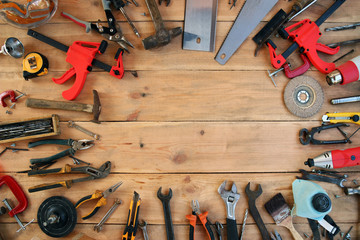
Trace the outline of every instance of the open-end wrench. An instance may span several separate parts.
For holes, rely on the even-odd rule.
[[[138,225],[142,231],[143,233],[144,240],[149,240],[149,239],[146,227],[147,226],[147,222],[145,221],[141,222],[143,223],[139,223],[139,225]]]
[[[98,224],[94,226],[94,231],[100,232],[102,230],[103,226],[103,225],[112,214],[117,208],[121,203],[121,200],[120,200],[116,198],[113,205],[112,206],[104,216]]]
[[[165,222],[167,235],[167,240],[173,240],[175,239],[174,234],[173,224],[172,222],[170,204],[170,200],[172,197],[172,190],[170,187],[168,195],[164,195],[161,193],[162,187],[160,187],[157,193],[158,198],[162,201],[164,213]]]
[[[224,201],[226,205],[227,213],[227,220],[226,218],[227,224],[227,236],[228,240],[238,240],[238,233],[236,224],[235,213],[235,207],[241,195],[237,193],[237,189],[235,183],[233,183],[230,191],[226,191],[225,188],[227,181],[225,180],[220,186],[218,189],[218,192]]]
[[[249,200],[248,199],[249,209],[250,213],[255,221],[261,233],[262,237],[263,240],[271,240],[270,235],[266,228],[266,227],[256,207],[255,201],[262,193],[262,189],[260,183],[258,186],[258,190],[256,191],[251,191],[250,188],[250,182],[249,182],[246,187],[245,190]]]

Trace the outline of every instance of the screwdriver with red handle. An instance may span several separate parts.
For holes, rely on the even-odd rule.
[[[304,164],[309,166],[310,167],[314,167],[312,166],[331,169],[349,167],[360,165],[360,147],[355,147],[357,148],[352,148],[344,150],[338,150],[328,151],[314,158],[309,158],[306,162],[305,160]]]

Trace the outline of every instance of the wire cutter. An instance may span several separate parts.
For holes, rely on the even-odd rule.
[[[129,52],[127,46],[127,45],[133,48],[135,47],[123,36],[123,35],[119,25],[116,21],[116,20],[111,11],[110,7],[111,1],[109,0],[102,0],[102,4],[107,18],[108,27],[103,27],[100,21],[100,19],[97,23],[93,23],[81,20],[67,13],[63,12],[61,13],[61,17],[62,16],[69,19],[79,25],[85,28],[87,34],[90,30],[94,30],[100,34],[106,39],[110,41],[113,41],[119,44],[125,51]]]
[[[95,141],[91,140],[88,140],[84,139],[84,140],[62,139],[44,139],[46,140],[42,140],[34,142],[30,142],[28,145],[29,149],[40,145],[51,144],[63,145],[67,146],[71,146],[70,148],[52,156],[44,158],[30,159],[30,163],[33,164],[38,167],[45,165],[45,164],[54,163],[55,160],[69,155],[73,156],[77,150],[84,150],[94,146],[93,142]]]
[[[41,170],[32,170],[28,172],[28,176],[44,175],[53,174],[67,174],[65,173],[73,174],[77,174],[81,173],[89,175],[86,177],[62,181],[53,183],[47,183],[39,185],[29,188],[29,193],[45,190],[57,188],[62,187],[71,188],[74,183],[81,182],[98,179],[107,177],[109,175],[111,168],[111,162],[107,161],[98,169],[89,166],[73,168],[71,165],[66,164],[65,167],[61,168]]]
[[[75,208],[77,208],[81,206],[84,203],[94,199],[99,199],[97,203],[91,212],[84,216],[82,216],[82,219],[85,220],[90,218],[95,215],[100,208],[101,206],[105,206],[107,204],[107,200],[106,199],[110,194],[114,192],[121,186],[123,182],[121,181],[120,181],[109,188],[103,192],[96,190],[94,194],[88,195],[82,198],[75,204]]]
[[[186,217],[190,222],[189,240],[194,240],[194,235],[197,219],[198,216],[200,220],[205,229],[209,239],[211,240],[215,240],[215,238],[210,226],[209,222],[207,219],[208,212],[201,213],[198,200],[192,200],[191,203],[192,211],[192,215],[187,215]]]

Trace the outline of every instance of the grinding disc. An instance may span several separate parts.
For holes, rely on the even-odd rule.
[[[308,76],[299,76],[290,80],[285,89],[284,94],[284,98],[285,104],[289,111],[295,115],[302,118],[306,118],[312,116],[318,112],[321,108],[324,101],[324,94],[322,89],[319,83],[314,79]]]
[[[37,214],[38,224],[42,231],[49,236],[57,238],[63,237],[67,235],[72,232],[77,222],[77,215],[76,210],[73,204],[67,199],[61,196],[54,196],[45,200],[40,206]],[[49,223],[49,219],[56,217],[56,221]]]

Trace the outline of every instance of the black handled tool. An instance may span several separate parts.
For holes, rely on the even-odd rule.
[[[157,193],[158,198],[162,201],[164,213],[166,228],[167,236],[167,240],[173,240],[175,239],[173,225],[172,221],[170,205],[170,201],[172,197],[172,190],[170,187],[168,195],[164,195],[161,193],[162,187],[160,187]]]
[[[246,185],[245,191],[248,197],[249,210],[257,225],[260,231],[263,240],[271,240],[270,235],[257,209],[256,204],[256,200],[262,193],[262,189],[260,183],[258,186],[258,190],[256,191],[251,191],[250,188],[250,182]]]

